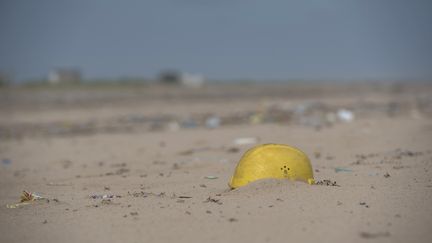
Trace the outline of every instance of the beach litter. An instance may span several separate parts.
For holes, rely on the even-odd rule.
[[[218,177],[217,176],[209,175],[204,177],[206,179],[218,179]]]
[[[354,113],[352,111],[345,109],[339,109],[337,112],[337,116],[340,121],[345,122],[349,122],[353,121],[355,117],[354,118]]]
[[[360,232],[360,237],[367,239],[373,239],[383,237],[389,237],[391,234],[388,232],[378,232],[374,233],[366,232]]]
[[[93,194],[89,196],[92,199],[109,199],[120,198],[122,197],[118,195],[108,194]]]
[[[262,144],[254,147],[246,152],[240,160],[228,185],[233,189],[246,185],[254,181],[267,178],[282,179],[297,180],[305,182],[309,184],[314,184],[313,170],[309,159],[306,154],[296,148],[282,144]]]
[[[333,181],[326,179],[322,180],[320,180],[315,183],[316,185],[331,186],[335,186],[340,187],[340,185],[338,185],[336,181]]]
[[[209,196],[205,201],[202,202],[204,203],[208,203],[210,202],[215,203],[219,205],[220,205],[224,204],[219,200],[221,199],[216,199]]]
[[[221,124],[221,120],[220,118],[216,116],[212,116],[212,117],[207,118],[205,122],[205,126],[210,129],[214,129],[219,127]]]
[[[241,145],[247,145],[254,144],[258,142],[258,139],[254,137],[244,137],[240,138],[237,138],[233,140],[233,144],[236,145],[240,146]]]
[[[30,204],[32,202],[40,200],[47,199],[43,197],[34,193],[23,191],[20,198],[20,203],[11,204],[7,204],[6,207],[9,208],[18,208],[18,207]]]
[[[2,164],[6,165],[10,165],[12,162],[12,160],[7,158],[3,158],[2,160]]]
[[[120,198],[122,197],[118,195],[108,194],[93,194],[89,196],[92,199],[100,199],[100,205],[119,205],[119,203],[113,203],[113,199],[116,198]],[[99,205],[92,205],[95,207],[99,207]]]
[[[354,171],[348,168],[341,167],[337,167],[334,169],[336,173],[343,172],[352,172]]]

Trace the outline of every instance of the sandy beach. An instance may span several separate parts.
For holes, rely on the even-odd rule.
[[[432,84],[299,84],[215,84],[196,89],[160,86],[120,86],[6,88],[0,89],[0,242],[296,242],[432,242]],[[261,180],[231,191],[228,183],[242,154],[254,146],[267,143],[288,144],[299,148],[309,156],[314,170],[314,178],[323,185],[314,185],[286,180]],[[25,205],[18,204],[23,190],[34,193],[44,198]]]

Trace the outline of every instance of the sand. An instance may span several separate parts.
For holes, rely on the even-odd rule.
[[[299,85],[294,86],[280,85],[252,85],[245,89],[240,86],[219,85],[198,89],[178,89],[171,87],[152,87],[32,88],[9,88],[0,91],[2,102],[0,113],[0,242],[432,242],[432,120],[427,100],[432,94],[430,85],[374,85]],[[278,143],[289,144],[301,149],[310,157],[316,181],[329,180],[336,185],[314,185],[284,180],[261,180],[231,191],[227,184],[241,155],[248,149],[261,143]],[[236,122],[212,128],[203,126],[181,127],[171,125],[161,128],[138,122],[128,122],[121,119],[132,115],[150,117],[170,116],[174,119],[212,115],[232,118],[235,112],[264,110],[276,104],[287,107],[295,107],[317,101],[333,109],[346,108],[355,112],[355,120],[348,122],[338,121],[318,126],[300,121],[285,120],[265,122]],[[17,203],[23,190],[36,193],[48,199],[12,208],[5,206]],[[258,144],[235,145],[233,140],[246,137],[255,138]],[[76,129],[77,125],[86,124],[85,129]],[[397,104],[396,112],[387,110]],[[113,198],[102,199],[103,195]]]

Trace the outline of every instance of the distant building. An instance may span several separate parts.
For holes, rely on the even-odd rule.
[[[181,85],[189,87],[200,87],[204,84],[205,80],[204,76],[199,74],[183,73],[171,70],[166,71],[162,72],[159,75],[159,80],[161,83],[168,84],[174,84]]]
[[[69,69],[64,68],[60,69],[55,69],[49,72],[48,77],[48,82],[51,84],[67,84],[80,83],[82,78],[81,72],[77,69]]]
[[[181,73],[177,71],[173,70],[171,70],[161,71],[158,77],[159,82],[163,83],[164,84],[179,84],[181,79]]]
[[[182,73],[181,78],[181,84],[188,87],[200,87],[204,85],[205,79],[203,75],[199,74]]]

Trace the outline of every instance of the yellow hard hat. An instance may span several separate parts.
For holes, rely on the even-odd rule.
[[[315,183],[311,164],[306,154],[296,148],[287,145],[279,144],[265,144],[254,147],[246,152],[240,160],[230,181],[229,186],[234,189],[245,185],[256,180],[267,178],[283,179],[298,180],[313,184]]]

